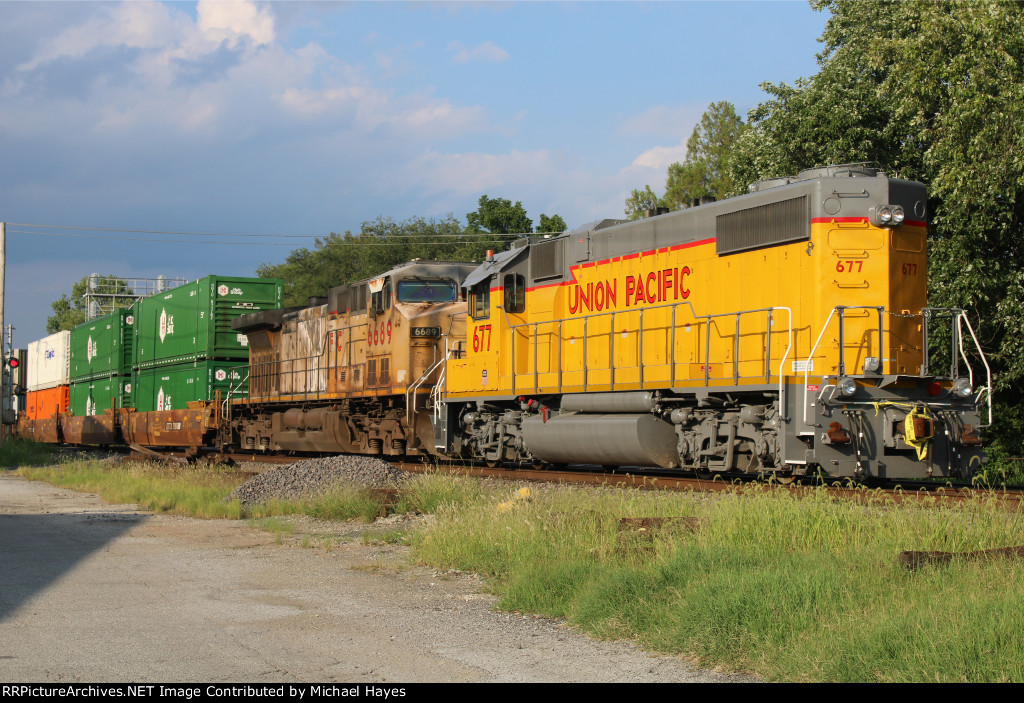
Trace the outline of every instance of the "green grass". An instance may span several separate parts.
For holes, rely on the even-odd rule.
[[[504,512],[498,508],[510,498],[507,491],[465,509],[440,509],[436,521],[414,541],[418,556],[429,564],[490,574],[502,608],[565,617],[597,636],[633,638],[658,651],[697,655],[704,663],[757,672],[772,681],[1024,681],[1024,565],[1013,560],[960,564],[911,572],[896,564],[901,550],[963,551],[1024,544],[1024,517],[982,497],[958,507],[892,506],[879,494],[866,505],[836,501],[820,490],[803,497],[757,490],[714,497],[620,492],[544,491]],[[697,530],[677,529],[639,536],[619,531],[618,517],[647,515],[698,517]]]
[[[881,492],[864,491],[861,502],[834,499],[821,489],[798,495],[761,488],[713,494],[550,487],[522,491],[506,482],[457,478],[441,474],[414,477],[395,496],[350,488],[310,501],[278,501],[248,509],[222,500],[245,477],[220,469],[76,462],[55,467],[20,469],[18,473],[74,489],[95,492],[112,502],[136,502],[152,510],[205,517],[248,518],[280,539],[295,529],[283,516],[302,513],[329,520],[371,520],[386,511],[433,513],[425,527],[366,534],[363,543],[410,544],[417,559],[434,567],[484,573],[502,608],[564,618],[598,637],[630,638],[656,651],[697,656],[704,665],[749,671],[775,681],[1023,681],[1024,665],[1024,563],[1009,559],[906,570],[895,561],[901,550],[969,551],[1024,544],[1024,514],[981,494],[966,503],[912,502],[897,506]],[[623,517],[687,517],[659,526],[620,525]],[[332,538],[306,535],[300,546],[333,549]]]
[[[35,442],[18,437],[11,437],[0,443],[0,468],[5,468],[52,463],[54,453],[52,445]]]
[[[184,466],[172,468],[142,463],[87,461],[77,461],[49,467],[23,467],[16,473],[32,480],[42,480],[61,487],[98,494],[106,501],[116,503],[135,503],[153,512],[186,515],[204,518],[221,518],[238,519],[244,516],[239,502],[224,503],[223,498],[243,481],[244,477],[234,472],[217,468]]]
[[[226,496],[247,479],[247,475],[223,467],[195,466],[183,465],[175,467],[147,463],[84,461],[41,467],[22,467],[16,473],[32,480],[42,480],[61,487],[98,494],[105,500],[116,503],[135,503],[154,512],[177,514],[204,518],[259,519],[296,514],[302,514],[325,520],[361,520],[367,523],[386,511],[385,500],[375,491],[343,488],[311,500],[275,500],[252,506],[243,506],[237,501],[225,502]]]

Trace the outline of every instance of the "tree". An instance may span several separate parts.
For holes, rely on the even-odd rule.
[[[48,334],[53,334],[57,332],[70,329],[85,321],[85,312],[84,307],[76,307],[73,302],[74,301],[65,294],[51,304],[54,314],[48,318],[46,328]]]
[[[91,292],[97,294],[96,300],[100,301],[99,312],[108,312],[112,310],[130,306],[136,298],[134,293],[123,279],[113,275],[103,275],[92,280],[92,287],[90,292],[90,276],[86,276],[73,284],[71,296],[65,294],[51,304],[54,314],[48,318],[46,329],[49,334],[69,329],[86,321],[88,311],[87,294]]]
[[[736,145],[745,128],[743,121],[736,113],[733,105],[725,100],[709,105],[687,142],[687,156],[683,163],[673,163],[668,169],[665,194],[662,200],[664,205],[674,210],[689,207],[692,201],[708,196],[720,199],[741,193],[745,185],[735,181],[731,169],[731,163],[735,156]]]
[[[263,263],[257,270],[258,276],[283,278],[284,282],[284,302],[286,306],[306,305],[310,297],[325,295],[330,288],[377,275],[412,259],[460,261],[482,261],[488,250],[503,250],[511,239],[505,234],[523,234],[532,232],[532,223],[521,203],[485,196],[480,197],[478,211],[466,215],[470,225],[465,227],[451,214],[438,220],[416,217],[401,221],[382,216],[362,223],[358,234],[347,231],[343,234],[331,233],[327,238],[317,239],[312,249],[303,248],[292,251],[280,264]],[[557,214],[550,217],[541,214],[541,231],[560,232],[567,230],[564,220]]]
[[[309,297],[325,295],[330,288],[377,275],[413,258],[461,261],[481,261],[489,249],[494,249],[506,243],[487,234],[467,233],[457,219],[449,215],[439,220],[416,217],[400,222],[381,216],[374,220],[363,222],[359,234],[346,232],[342,235],[334,233],[323,239],[318,239],[312,249],[303,248],[292,251],[282,264],[262,264],[256,272],[262,277],[278,277],[284,279],[284,305],[289,306],[306,305]]]
[[[661,207],[676,210],[689,207],[693,201],[708,196],[720,199],[741,193],[746,183],[736,179],[734,164],[739,140],[746,127],[730,102],[722,101],[710,104],[687,141],[687,154],[684,162],[676,162],[668,166],[665,195],[659,198],[647,184],[643,190],[634,189],[624,205],[627,219],[636,220],[645,216],[647,211]]]
[[[831,12],[823,37],[819,73],[792,86],[764,84],[771,98],[749,114],[749,129],[740,137],[731,175],[738,182],[792,174],[809,166],[875,160],[895,176],[923,181],[929,188],[929,304],[937,306],[957,306],[967,309],[996,374],[997,404],[996,453],[1020,454],[1024,449],[1024,418],[1017,408],[1017,389],[1024,380],[1024,175],[1024,83],[1019,78],[1024,59],[1024,4],[997,2],[858,2],[851,0],[815,0],[814,8]]]
[[[633,189],[630,196],[625,202],[625,206],[624,210],[628,220],[639,220],[646,216],[647,211],[656,209],[661,203],[660,199],[653,191],[649,185],[645,185],[644,190]]]
[[[537,233],[560,233],[566,231],[568,228],[564,220],[561,216],[556,214],[550,217],[542,213],[540,216],[540,223],[537,229]]]
[[[482,195],[478,203],[479,207],[476,212],[467,213],[467,231],[479,233],[483,232],[507,234],[521,233],[533,233],[532,219],[528,218],[520,200],[513,205],[509,200],[498,198],[491,199],[486,195]]]

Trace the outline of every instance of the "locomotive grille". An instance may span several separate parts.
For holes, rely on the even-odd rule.
[[[533,245],[530,254],[530,262],[533,281],[556,276],[561,276],[563,272],[563,239],[555,239],[549,241],[541,242]]]
[[[806,196],[800,197],[720,215],[716,219],[716,254],[721,255],[810,238],[809,221]]]

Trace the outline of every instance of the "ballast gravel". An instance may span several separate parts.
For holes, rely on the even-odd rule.
[[[386,461],[375,457],[352,455],[339,455],[330,457],[308,459],[285,465],[260,473],[242,484],[226,498],[226,503],[238,499],[243,506],[265,503],[271,500],[281,500],[311,498],[347,486],[384,489],[400,487],[410,474],[395,467]]]

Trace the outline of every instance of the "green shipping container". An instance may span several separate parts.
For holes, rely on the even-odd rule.
[[[282,307],[282,279],[249,278],[209,276],[195,282],[143,299],[136,303],[135,338],[136,349],[135,366],[141,369],[167,364],[207,359],[248,359],[247,337],[231,329],[231,321],[244,314]]]
[[[73,328],[70,333],[70,379],[77,380],[104,378],[114,375],[131,374],[134,362],[134,326],[135,318],[133,309],[123,309],[84,323]]]
[[[119,408],[132,406],[131,396],[132,376],[111,376],[106,378],[72,381],[69,392],[69,411],[76,416],[82,416],[103,415],[107,409],[112,407]]]
[[[141,412],[184,409],[190,401],[205,401],[213,399],[217,390],[221,391],[221,398],[246,398],[248,393],[248,361],[199,361],[190,363],[167,365],[139,370],[134,374],[132,391],[136,409]]]

